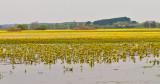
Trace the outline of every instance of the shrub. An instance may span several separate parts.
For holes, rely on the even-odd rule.
[[[13,27],[9,27],[8,26],[7,31],[21,31],[21,29],[19,28]]]
[[[93,30],[97,28],[94,27],[82,26],[80,27],[74,28],[74,30]]]
[[[33,28],[36,30],[46,30],[47,28],[47,26],[45,25],[41,25],[38,27]]]

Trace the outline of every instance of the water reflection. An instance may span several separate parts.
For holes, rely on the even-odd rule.
[[[67,63],[68,64],[75,64],[79,63],[81,64],[86,63],[93,67],[95,62],[100,64],[104,63],[108,64],[117,63],[120,61],[126,62],[128,60],[132,60],[132,62],[136,63],[136,61],[142,61],[142,59],[146,59],[146,63],[151,63],[154,65],[159,65],[159,59],[160,43],[143,42],[133,43],[127,43],[123,42],[125,43],[100,43],[80,44],[0,44],[0,62],[9,63],[13,64],[12,67],[14,70],[14,64],[27,64],[25,65],[31,64],[29,65],[44,63],[44,65],[49,65],[56,64],[57,62],[57,60],[61,60],[61,64]]]

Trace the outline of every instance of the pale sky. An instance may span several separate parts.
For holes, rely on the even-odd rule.
[[[139,22],[142,22],[148,20],[155,20],[160,22],[160,0],[0,0],[0,24],[4,24],[25,23],[30,23],[35,21],[42,22],[54,23],[59,22],[69,22],[74,21],[74,20],[78,22],[85,21],[92,21],[101,19],[105,19],[117,17],[121,17],[125,16],[129,17],[133,20],[135,20]]]

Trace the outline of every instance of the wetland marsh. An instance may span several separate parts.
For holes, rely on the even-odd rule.
[[[86,33],[86,31],[72,31],[66,30],[63,34],[61,30],[57,31],[41,31],[42,32],[33,31],[36,33],[23,33],[26,31],[18,32],[1,32],[4,33],[0,35],[0,83],[5,84],[12,84],[10,83],[19,84],[33,84],[37,83],[42,84],[53,84],[51,83],[58,84],[159,84],[160,75],[160,57],[159,59],[160,52],[159,31],[155,32],[154,30],[150,32],[143,30],[134,30],[107,30],[103,31],[105,35],[101,34],[101,30],[94,30],[94,32],[90,31],[92,33]],[[134,37],[129,39],[125,34],[130,34],[130,37]],[[60,37],[55,37],[54,32]],[[144,34],[137,34],[141,31]],[[74,34],[79,33],[76,37]],[[136,34],[131,34],[133,31]],[[130,32],[128,33],[124,34],[124,32]],[[135,37],[140,36],[139,39]],[[16,37],[17,34],[20,37]],[[115,31],[118,32],[116,35]],[[48,32],[53,32],[49,34]],[[83,36],[78,36],[81,34]],[[99,36],[95,38],[94,36]],[[135,41],[130,41],[133,39]],[[119,37],[121,37],[121,41]]]

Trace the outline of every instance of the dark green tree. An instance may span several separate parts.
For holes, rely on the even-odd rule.
[[[2,25],[0,25],[0,29],[3,29]]]
[[[93,22],[94,25],[113,25],[113,23],[120,22],[126,22],[124,21],[130,22],[132,20],[130,18],[126,17],[121,17],[117,18],[107,19],[98,20]]]
[[[91,22],[89,21],[85,23],[86,26],[90,26],[91,24]]]
[[[156,26],[158,28],[160,28],[160,23],[157,23]]]
[[[20,25],[16,26],[22,30],[27,30],[28,29],[28,25],[26,24],[18,24]]]
[[[68,24],[70,29],[73,29],[77,27],[77,22],[74,21],[74,22]]]

